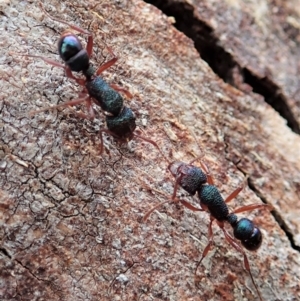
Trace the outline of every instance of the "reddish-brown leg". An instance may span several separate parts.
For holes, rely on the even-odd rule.
[[[65,66],[65,72],[67,77],[76,81],[77,83],[78,84],[82,86],[85,86],[86,82],[86,79],[78,78],[74,76],[72,72],[68,66]]]
[[[193,165],[193,163],[197,161],[202,159],[203,158],[203,154],[202,156],[197,157],[188,163],[188,165]]]
[[[232,200],[243,190],[244,186],[240,187],[239,187],[232,192],[225,200],[225,203],[228,203]]]
[[[75,114],[79,117],[85,119],[93,120],[95,118],[95,114],[94,110],[92,106],[92,102],[90,97],[89,97],[85,100],[86,104],[85,104],[88,110],[88,115],[81,112],[78,112],[73,109]]]
[[[248,272],[251,278],[253,284],[261,301],[262,301],[262,298],[259,291],[257,286],[255,282],[252,274],[250,268],[249,262],[247,256],[245,252],[238,242],[230,235],[224,227],[224,225],[218,223],[223,232],[226,239],[229,244],[233,247],[240,253],[243,255],[244,260],[244,264],[245,268]]]
[[[135,133],[133,133],[133,136],[140,139],[145,141],[153,145],[160,153],[165,160],[169,163],[168,159],[165,156],[156,142],[152,140],[142,136]]]
[[[208,184],[213,185],[214,185],[214,183],[212,175],[211,175],[208,167],[201,161],[199,161],[200,164],[202,169],[203,169],[207,177],[207,180]]]
[[[232,200],[237,197],[237,196],[240,192],[241,191],[243,190],[247,182],[248,176],[247,176],[244,181],[242,185],[236,189],[225,199],[225,203],[227,203],[231,201]]]
[[[172,200],[174,200],[176,198],[176,194],[181,181],[184,175],[182,172],[176,179],[174,187],[172,196]]]
[[[115,90],[117,91],[125,94],[127,98],[132,99],[133,97],[133,95],[127,90],[115,84],[110,84],[110,87]]]
[[[53,66],[65,69],[65,65],[64,65],[60,63],[45,57],[37,55],[25,54],[13,52],[10,52],[11,55],[15,55],[25,57],[32,57],[41,59],[47,63]]]
[[[115,64],[118,59],[118,58],[114,53],[111,48],[112,47],[110,47],[106,45],[106,47],[109,52],[113,57],[113,58],[99,67],[96,72],[96,75],[99,75],[107,69],[111,67],[111,66]]]
[[[210,223],[208,227],[208,239],[209,241],[202,254],[202,256],[199,262],[197,263],[194,274],[196,278],[196,273],[198,268],[202,261],[206,256],[211,248],[213,243],[213,237],[212,224],[214,220],[214,219],[211,215],[210,219]]]
[[[88,37],[88,39],[86,49],[87,53],[90,59],[92,55],[93,45],[93,36],[90,34]]]
[[[104,152],[103,151],[103,137],[102,135],[104,132],[114,137],[120,141],[126,143],[127,141],[127,139],[125,139],[120,138],[119,136],[107,129],[104,129],[100,131],[100,153]],[[160,153],[167,161],[168,162],[167,158],[166,158],[157,144],[157,143],[150,139],[144,137],[135,133],[132,133],[132,137],[135,137],[145,141],[151,144],[157,148],[157,149]],[[132,140],[130,139],[128,139],[128,140]]]
[[[252,205],[247,205],[236,209],[231,213],[235,213],[235,214],[247,211],[251,211],[257,209],[263,208],[263,209],[265,208],[269,210],[272,210],[273,208],[273,206],[269,204],[250,204]]]
[[[91,58],[93,46],[93,38],[92,33],[77,26],[71,24],[65,21],[54,17],[49,14],[44,8],[41,2],[39,4],[41,8],[44,12],[49,18],[58,22],[66,25],[70,28],[80,33],[89,35],[88,36],[88,40],[86,48],[89,58],[90,56]]]
[[[34,111],[32,111],[28,114],[33,115],[37,113],[48,111],[60,108],[69,106],[73,106],[86,102],[86,105],[89,110],[90,117],[84,114],[84,116],[79,116],[81,117],[89,119],[93,119],[95,116],[93,109],[91,105],[91,102],[88,97],[88,100],[86,95],[85,97],[69,101],[65,102],[55,106],[49,107],[42,109]],[[79,114],[78,112],[77,114]]]
[[[203,209],[195,207],[186,201],[175,198],[175,199],[168,200],[160,203],[153,207],[145,214],[143,218],[143,222],[145,222],[149,217],[152,213],[153,211],[159,208],[163,205],[167,203],[175,202],[175,203],[179,202],[184,206],[193,211],[203,211]]]
[[[152,213],[153,211],[159,208],[163,205],[167,203],[173,202],[175,200],[168,200],[163,202],[162,202],[153,207],[145,214],[143,218],[143,222],[145,222],[149,217]]]
[[[107,129],[103,129],[101,130],[100,131],[100,154],[102,154],[103,150],[103,133],[105,133],[114,137],[122,142],[126,142],[126,141],[120,138],[120,137],[109,130]]]
[[[96,72],[96,75],[99,75],[107,69],[111,67],[111,66],[115,64],[118,59],[119,58],[115,57],[113,58],[109,61],[105,63],[98,68]]]
[[[92,104],[92,100],[90,96],[86,101],[86,106],[88,110],[91,121],[92,120],[95,118],[95,114]]]
[[[172,200],[174,200],[176,199],[176,195],[178,188],[179,185],[180,186],[179,182],[180,183],[184,175],[185,174],[181,172],[179,176],[176,179],[174,187],[172,196]],[[184,206],[193,211],[205,211],[201,208],[199,208],[195,207],[188,202],[184,200],[179,200]],[[170,165],[173,163],[170,163],[168,167],[169,171],[170,169]]]
[[[27,57],[32,57],[41,59],[45,62],[51,65],[56,67],[63,68],[65,71],[67,77],[72,79],[76,81],[79,85],[84,86],[86,81],[85,79],[76,78],[72,73],[70,69],[66,66],[60,63],[42,56],[37,55],[23,54],[12,52],[10,52],[10,54]]]
[[[20,53],[10,52],[10,54],[15,55],[21,56],[28,57],[40,58],[41,59],[47,63],[53,66],[65,69],[65,65],[64,65],[60,63],[45,57],[37,55],[25,54]]]
[[[194,206],[188,202],[184,200],[180,199],[179,198],[179,202],[184,206],[189,209],[193,211],[205,211],[201,208],[198,208]]]
[[[58,22],[64,24],[68,26],[76,31],[77,31],[84,34],[91,35],[91,33],[90,32],[79,27],[71,24],[65,21],[54,17],[49,14],[44,8],[41,2],[39,2],[39,4],[41,8],[44,12],[49,18]]]

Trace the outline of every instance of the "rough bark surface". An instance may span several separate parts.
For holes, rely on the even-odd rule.
[[[245,92],[254,91],[264,96],[266,101],[286,118],[290,127],[296,132],[300,134],[300,53],[299,49],[300,39],[300,0],[287,1],[283,0],[253,0],[249,1],[237,0],[212,1],[208,0],[146,0],[160,8],[167,14],[176,17],[176,27],[192,38],[203,59],[207,61],[214,71],[227,82]]]
[[[44,15],[36,1],[22,1],[14,0],[0,2],[1,66],[0,207],[1,237],[0,256],[0,300],[258,300],[257,295],[248,273],[244,270],[242,256],[229,246],[218,227],[214,225],[215,246],[198,269],[197,284],[194,280],[194,269],[206,245],[209,217],[207,213],[194,213],[179,205],[169,204],[154,212],[145,224],[141,218],[151,207],[171,196],[175,181],[166,168],[168,163],[151,144],[135,139],[127,145],[119,145],[112,137],[105,137],[105,153],[99,154],[99,129],[105,127],[103,114],[99,109],[94,122],[79,118],[72,108],[66,108],[29,116],[29,112],[77,97],[80,88],[67,78],[59,68],[53,68],[39,59],[18,56],[10,52],[37,54],[58,60],[56,42],[66,26],[53,21]],[[65,1],[48,0],[46,8],[51,15],[94,32],[95,42],[93,60],[98,66],[110,57],[103,41],[112,48],[119,58],[118,63],[103,74],[107,82],[119,84],[130,90],[134,98],[125,102],[136,114],[143,135],[157,141],[169,161],[180,160],[187,162],[200,155],[208,166],[223,196],[227,196],[249,176],[246,187],[229,207],[234,208],[247,204],[265,202],[274,205],[274,212],[263,210],[240,214],[251,218],[262,230],[264,238],[261,248],[255,253],[247,252],[252,272],[264,300],[300,300],[299,276],[300,220],[300,137],[286,125],[285,120],[257,94],[247,91],[247,94],[223,82],[200,57],[191,40],[175,29],[170,20],[156,8],[139,0],[125,1]],[[289,79],[290,69],[283,66],[277,73],[270,66],[271,55],[267,48],[261,55],[259,63],[246,62],[252,68],[271,68],[273,79],[290,96],[299,88],[299,42],[298,51],[289,66],[295,66],[295,78]],[[257,61],[258,55],[248,54],[249,60]],[[297,115],[297,98],[291,107]],[[177,194],[191,200],[181,189]]]

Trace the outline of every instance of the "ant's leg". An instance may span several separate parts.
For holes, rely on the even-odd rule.
[[[143,222],[145,222],[149,217],[152,213],[153,211],[159,208],[163,205],[167,203],[175,202],[176,203],[180,201],[177,199],[173,200],[173,199],[170,200],[168,200],[160,203],[151,208],[145,215],[143,218]],[[161,194],[166,198],[169,198],[169,196],[162,192],[155,189],[155,191]]]
[[[198,268],[202,261],[206,256],[211,248],[211,247],[213,243],[213,237],[212,224],[214,220],[214,219],[212,216],[210,222],[208,229],[208,239],[209,241],[202,254],[202,256],[200,260],[197,264],[195,269],[194,276],[196,277],[196,273]],[[196,283],[196,278],[195,280]]]
[[[173,199],[171,200],[165,201],[153,207],[145,214],[143,218],[143,222],[145,222],[152,213],[155,210],[159,208],[163,205],[167,203],[175,202],[175,203],[179,202],[184,206],[189,209],[193,211],[202,211],[204,210],[196,207],[195,207],[186,201],[184,200],[177,199]]]
[[[243,190],[246,184],[248,177],[249,176],[247,176],[244,181],[242,185],[234,190],[225,200],[225,203],[227,203],[231,201],[232,199],[236,198],[239,193]]]
[[[153,207],[145,214],[143,218],[143,222],[145,222],[149,217],[152,213],[153,211],[159,208],[163,205],[167,203],[173,202],[173,200],[168,200],[163,202],[162,202]]]
[[[76,78],[72,73],[70,69],[66,66],[60,63],[42,56],[37,55],[23,54],[12,52],[10,52],[10,54],[27,57],[30,57],[42,59],[43,61],[53,66],[57,67],[62,68],[65,70],[66,74],[67,77],[72,79],[76,81],[78,84],[83,86],[85,85],[85,81],[84,79]]]
[[[68,66],[63,67],[65,68],[65,72],[67,77],[76,81],[77,83],[78,84],[82,86],[85,86],[86,82],[86,79],[84,79],[78,78],[74,76],[71,70]]]
[[[225,203],[227,203],[231,201],[232,199],[236,198],[236,197],[240,192],[241,191],[243,190],[247,182],[249,176],[247,175],[242,185],[236,189],[225,199]]]
[[[72,29],[80,33],[89,35],[88,36],[88,40],[86,48],[89,58],[90,56],[91,58],[93,46],[93,38],[92,33],[77,26],[71,24],[65,21],[54,17],[49,14],[44,8],[41,2],[39,4],[41,8],[44,12],[49,18],[58,22],[64,24],[68,26]]]
[[[193,163],[197,161],[202,159],[203,158],[203,154],[202,156],[199,156],[194,159],[187,164],[192,165],[193,165]]]
[[[105,63],[98,68],[96,72],[96,75],[99,75],[104,71],[109,68],[113,65],[115,64],[118,59],[119,58],[115,57],[113,58],[109,61]]]
[[[90,118],[92,121],[95,117],[95,113],[94,110],[92,106],[92,101],[90,96],[86,101],[86,106],[90,116]]]
[[[250,204],[252,205],[247,205],[236,209],[231,213],[235,213],[235,214],[247,211],[251,211],[257,209],[259,209],[263,208],[261,209],[267,208],[265,209],[272,210],[273,208],[273,206],[269,204]]]
[[[188,202],[184,200],[179,199],[179,202],[184,206],[189,209],[193,211],[205,211],[201,208],[198,208],[194,206]]]
[[[118,59],[118,58],[114,53],[110,47],[106,45],[106,47],[111,55],[114,57],[109,61],[105,63],[98,68],[96,72],[96,75],[100,75],[102,72],[111,67],[111,66],[115,64]]]
[[[62,64],[53,60],[47,58],[42,56],[35,55],[31,55],[27,54],[26,56],[25,54],[21,56],[23,56],[32,57],[39,58],[43,60],[47,63],[56,67],[59,67],[65,69],[65,65]]]
[[[74,105],[80,104],[87,101],[87,96],[85,96],[85,97],[69,101],[65,102],[55,106],[49,107],[42,109],[34,111],[29,112],[29,115],[33,115],[37,113],[48,111],[56,109],[63,107],[72,106],[76,106]],[[92,116],[93,118],[93,115]]]
[[[64,24],[68,26],[74,30],[84,34],[91,35],[91,33],[90,32],[79,27],[71,24],[65,21],[54,17],[49,14],[44,8],[41,2],[39,2],[39,4],[41,8],[44,12],[49,18],[58,22]]]
[[[37,55],[25,54],[13,52],[10,52],[10,54],[19,56],[28,57],[40,58],[41,59],[47,63],[53,66],[58,67],[65,69],[65,65],[62,64],[53,60],[47,58],[42,56]]]
[[[150,139],[144,137],[140,135],[138,135],[134,133],[133,135],[138,138],[143,140],[153,145],[154,146],[161,152],[161,151],[158,145],[157,144],[157,143]]]
[[[100,133],[100,154],[102,154],[103,150],[103,132],[105,132],[105,130],[101,130]]]
[[[103,150],[103,133],[105,133],[114,137],[120,141],[125,142],[124,140],[120,138],[120,137],[109,130],[107,129],[103,129],[101,130],[100,131],[100,154],[102,154]]]
[[[103,140],[102,133],[104,132],[114,137],[118,140],[124,143],[128,141],[119,137],[119,136],[107,129],[104,129],[100,131],[100,153],[104,152],[103,151]],[[160,153],[165,159],[168,162],[167,158],[164,155],[160,149],[156,142],[152,141],[152,140],[136,134],[134,132],[132,135],[149,143],[156,147]]]
[[[249,261],[245,252],[243,249],[236,241],[227,231],[224,227],[224,225],[220,225],[219,223],[220,228],[221,228],[228,243],[240,253],[243,255],[244,259],[244,264],[245,268],[248,272],[251,278],[253,284],[256,290],[261,301],[262,301],[262,297],[261,296],[250,269]]]
[[[165,160],[169,163],[168,159],[165,156],[156,142],[152,140],[142,136],[135,133],[133,133],[133,136],[140,139],[145,141],[151,144],[155,147],[157,148],[157,149]]]
[[[91,33],[89,33],[88,38],[87,44],[86,46],[86,50],[89,57],[90,59],[92,55],[93,45],[93,37]]]
[[[6,70],[5,73],[4,71],[2,75],[1,73],[0,79],[3,79],[4,80],[9,84],[21,90],[23,88],[15,84],[15,82],[19,82],[19,80],[15,78],[16,77],[12,74],[9,74]],[[9,79],[11,79],[12,77],[13,81],[14,82],[10,82]]]
[[[123,93],[128,97],[126,98],[132,99],[133,97],[133,95],[127,90],[115,84],[110,84],[110,87],[115,90],[119,92]]]
[[[179,182],[180,183],[182,179],[184,174],[182,172],[176,179],[174,187],[172,196],[172,200],[175,200],[177,191],[178,189],[179,184],[180,186]],[[172,164],[171,162],[169,166]],[[169,170],[169,167],[168,168]]]
[[[200,164],[202,169],[203,169],[207,177],[207,180],[208,184],[213,185],[214,185],[214,183],[212,175],[210,173],[209,169],[206,164],[205,164],[201,161],[199,161]]]
[[[72,106],[74,106],[78,104],[82,103],[86,101],[86,97],[82,98],[81,98],[65,102],[58,105],[53,106],[38,110],[30,112],[30,115],[34,115],[33,114],[47,111],[52,110],[63,107]]]
[[[123,139],[116,134],[111,131],[107,129],[104,129],[100,131],[100,153],[102,153],[103,149],[103,139],[102,135],[104,132],[114,137],[118,140],[123,143],[125,143],[128,141],[125,139]],[[163,155],[160,149],[157,144],[153,141],[142,136],[135,134],[131,134],[134,136],[143,140],[144,140],[153,145],[159,150],[162,155]]]
[[[89,98],[85,100],[86,104],[85,104],[87,108],[89,114],[88,115],[83,113],[84,112],[80,112],[74,111],[76,110],[71,107],[71,108],[77,116],[84,119],[93,120],[95,118],[95,114],[94,110],[92,106],[92,102],[90,97],[87,97]]]
[[[74,113],[75,115],[81,118],[85,119],[92,120],[92,117],[88,115],[83,113],[84,112],[77,112],[74,108],[70,107],[70,108]]]
[[[240,187],[239,187],[232,192],[225,200],[225,203],[227,203],[231,201],[233,199],[243,190],[244,186]]]

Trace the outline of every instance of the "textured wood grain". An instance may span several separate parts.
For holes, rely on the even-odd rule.
[[[300,81],[299,77],[300,69],[299,63],[300,59],[300,0],[287,1],[281,0],[253,0],[249,1],[237,0],[214,1],[208,0],[145,0],[160,8],[167,14],[175,17],[176,22],[175,26],[195,41],[195,45],[201,54],[202,58],[207,61],[214,71],[227,82],[246,93],[251,90],[264,96],[266,101],[274,107],[287,120],[288,124],[295,132],[300,133]]]
[[[96,121],[80,120],[71,108],[37,114],[31,118],[28,112],[76,97],[80,89],[65,77],[62,70],[51,67],[40,60],[12,55],[11,51],[43,55],[58,60],[56,45],[59,35],[66,27],[44,16],[36,2],[11,1],[1,2],[1,101],[0,198],[1,212],[0,300],[257,300],[257,294],[247,273],[243,268],[242,257],[226,243],[221,233],[215,224],[215,248],[204,261],[198,272],[201,281],[195,286],[193,272],[207,241],[206,237],[209,218],[206,213],[196,214],[171,203],[152,214],[145,224],[140,220],[150,208],[172,194],[174,180],[167,170],[167,163],[153,146],[136,139],[126,145],[120,145],[110,137],[105,137],[105,154],[99,155],[99,129],[105,126],[103,112],[97,111]],[[249,176],[248,184],[233,204],[232,208],[251,203],[259,203],[263,200],[273,205],[277,214],[287,226],[296,245],[300,245],[299,197],[300,187],[300,138],[286,126],[284,120],[258,95],[251,93],[247,95],[226,84],[215,75],[194,49],[193,42],[173,28],[172,22],[157,9],[139,0],[129,1],[74,2],[49,0],[46,7],[50,14],[95,32],[94,63],[99,64],[110,58],[103,41],[114,49],[120,60],[103,75],[106,80],[126,87],[135,97],[125,102],[136,112],[139,127],[145,136],[157,141],[168,160],[182,160],[186,162],[202,154],[223,196],[227,196]],[[299,253],[291,247],[291,243],[270,212],[258,211],[249,215],[261,227],[264,237],[263,246],[255,253],[247,252],[254,277],[264,300],[296,300],[300,298],[299,277]],[[181,189],[179,194],[188,198]]]

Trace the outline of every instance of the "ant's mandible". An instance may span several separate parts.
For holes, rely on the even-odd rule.
[[[67,77],[76,81],[77,84],[84,87],[78,99],[68,101],[61,104],[32,112],[32,114],[38,113],[44,111],[56,109],[61,107],[72,106],[82,103],[86,105],[89,115],[81,114],[81,116],[90,119],[94,119],[95,115],[92,105],[92,102],[99,106],[106,114],[106,119],[107,129],[100,130],[100,151],[102,154],[103,148],[103,133],[107,133],[122,142],[127,142],[134,137],[139,138],[153,145],[162,153],[156,142],[135,133],[134,132],[136,128],[135,115],[131,109],[123,105],[123,98],[119,92],[124,93],[128,98],[132,98],[131,93],[115,84],[107,84],[100,76],[101,73],[116,63],[118,59],[108,46],[108,50],[113,58],[96,69],[90,62],[90,57],[92,56],[93,42],[93,37],[92,33],[77,26],[69,24],[68,22],[55,18],[48,14],[41,3],[39,3],[40,7],[49,18],[69,26],[72,30],[88,35],[87,45],[85,50],[75,34],[69,31],[64,32],[61,36],[58,42],[58,51],[61,58],[65,64],[62,64],[53,60],[37,55],[22,55],[22,56],[39,58],[51,65],[64,69]],[[85,78],[78,78],[74,76],[72,72],[81,72]]]
[[[210,221],[208,231],[208,243],[203,252],[202,256],[195,269],[195,277],[198,268],[202,261],[207,255],[213,244],[213,237],[212,224],[215,220],[223,232],[226,240],[231,246],[243,255],[244,261],[244,265],[249,274],[259,297],[261,301],[262,298],[251,272],[248,258],[241,244],[249,251],[256,251],[260,246],[262,242],[262,234],[259,228],[248,218],[243,218],[239,219],[235,214],[256,209],[265,208],[272,209],[272,206],[267,204],[253,204],[244,206],[237,209],[230,213],[227,204],[239,194],[243,187],[238,187],[224,200],[214,183],[213,179],[206,165],[200,161],[201,168],[192,164],[200,158],[196,158],[188,164],[176,161],[169,164],[168,169],[176,180],[171,201],[175,202],[179,201],[187,208],[194,211],[207,211],[210,215]],[[195,195],[197,191],[201,208],[195,207],[186,201],[176,199],[176,193],[179,185],[190,194]],[[144,221],[149,217],[152,212],[164,204],[170,202],[169,200],[157,205],[147,212],[143,219]],[[225,221],[232,226],[234,238],[225,228]]]

